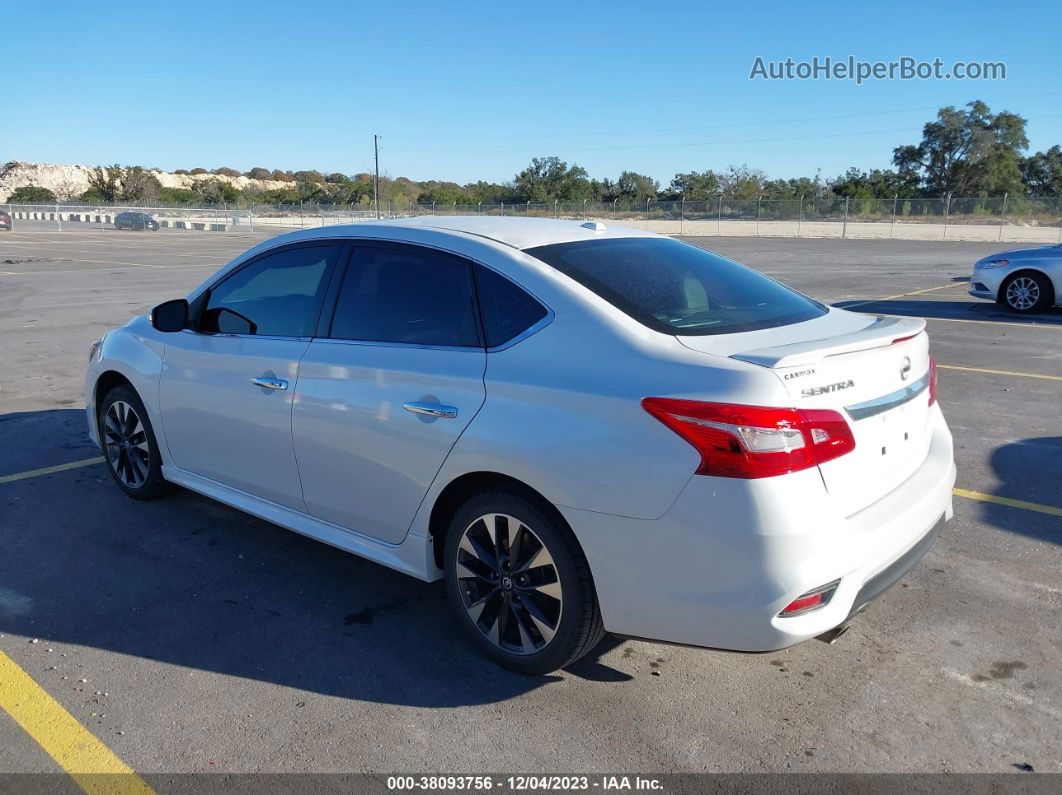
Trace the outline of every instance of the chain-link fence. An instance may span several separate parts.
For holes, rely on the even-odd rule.
[[[818,199],[729,199],[721,196],[708,201],[647,201],[511,203],[464,205],[442,203],[410,205],[410,214],[518,216],[610,221],[656,232],[675,235],[733,236],[822,237],[875,239],[1012,241],[1017,242],[1062,242],[1062,197],[1016,197],[929,199],[910,198],[878,199],[841,197]]]
[[[111,226],[122,212],[148,213],[164,228],[210,231],[287,229],[367,222],[375,219],[427,215],[513,216],[606,221],[671,235],[792,237],[1023,242],[1062,243],[1062,197],[1014,197],[930,199],[910,198],[877,199],[844,197],[793,199],[729,199],[721,196],[707,201],[645,201],[447,204],[443,203],[399,205],[381,201],[379,210],[372,204],[291,203],[278,205],[252,204],[165,207],[152,205],[4,205],[16,220],[44,220],[57,224]]]

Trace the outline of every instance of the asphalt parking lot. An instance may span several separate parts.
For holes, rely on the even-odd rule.
[[[797,772],[801,771],[1062,772],[1062,335],[1062,309],[1027,320],[965,295],[972,261],[1006,245],[968,243],[688,237],[772,275],[823,301],[864,311],[926,316],[940,372],[940,401],[955,435],[960,495],[940,541],[911,575],[872,606],[835,645],[812,642],[772,654],[740,655],[608,638],[595,655],[558,675],[528,679],[498,670],[459,639],[446,611],[442,583],[424,584],[181,490],[151,504],[129,501],[110,480],[86,436],[81,382],[90,341],[159,301],[183,295],[225,261],[268,235],[65,229],[22,222],[0,244],[0,651],[123,763],[145,775],[174,772]],[[0,708],[0,771],[58,772],[54,757]]]

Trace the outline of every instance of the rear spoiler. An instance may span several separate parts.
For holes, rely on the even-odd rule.
[[[889,345],[897,340],[917,335],[924,330],[926,323],[923,318],[891,317],[878,316],[866,327],[861,330],[820,340],[813,340],[759,349],[733,354],[731,358],[770,368],[782,368],[814,363],[830,356],[851,353]]]

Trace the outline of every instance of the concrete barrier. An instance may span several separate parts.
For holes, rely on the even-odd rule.
[[[706,218],[688,219],[645,218],[634,216],[623,218],[596,217],[607,225],[629,227],[673,236],[796,237],[821,238],[924,240],[995,242],[1003,244],[1027,243],[1062,244],[1062,230],[1059,226],[1011,223],[1007,224],[922,222],[898,219],[894,222],[888,221],[832,220],[731,220]],[[341,215],[256,215],[251,219],[217,215],[212,215],[209,210],[168,211],[163,209],[153,211],[161,227],[191,231],[224,232],[234,228],[279,227],[278,231],[287,229],[370,222],[374,219]],[[115,211],[61,211],[57,215],[60,221],[106,224],[114,224]],[[57,212],[40,209],[12,209],[13,219],[55,221]],[[584,221],[583,217],[571,217],[565,220]]]

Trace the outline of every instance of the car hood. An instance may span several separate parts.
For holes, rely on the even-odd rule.
[[[980,261],[993,260],[1002,258],[1011,259],[1023,259],[1049,257],[1062,257],[1062,245],[1055,244],[1053,245],[1039,246],[1016,249],[1000,252],[983,257]]]

